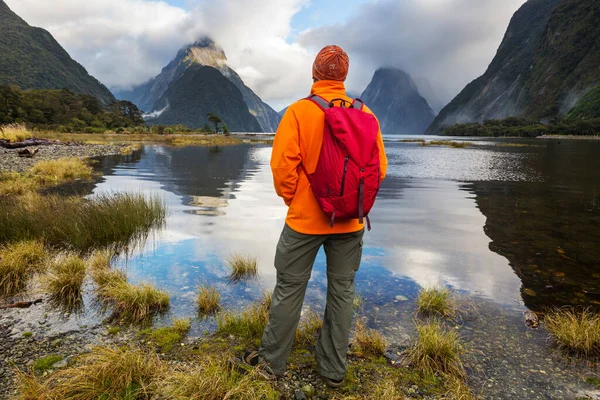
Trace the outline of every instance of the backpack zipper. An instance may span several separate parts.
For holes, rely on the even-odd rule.
[[[340,193],[340,197],[342,197],[344,193],[345,184],[345,180],[347,169],[348,162],[349,160],[349,156],[345,156],[344,166],[342,178],[341,182]]]

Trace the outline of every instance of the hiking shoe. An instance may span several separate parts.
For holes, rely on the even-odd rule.
[[[335,380],[330,378],[325,378],[326,382],[327,385],[332,388],[339,388],[343,385],[344,381],[344,379],[339,380]]]
[[[269,366],[262,360],[260,360],[258,351],[246,351],[242,359],[242,363],[248,366],[254,368],[257,373],[266,380],[273,381],[277,379],[277,376],[273,372]]]

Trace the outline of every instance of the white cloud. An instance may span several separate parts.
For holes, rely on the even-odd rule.
[[[345,48],[351,56],[351,68],[348,85],[354,92],[361,92],[368,83],[374,70],[380,66],[395,66],[403,68],[416,77],[426,76],[434,83],[441,83],[455,92],[484,71],[496,51],[511,15],[525,0],[373,0],[364,2],[348,22],[315,28],[303,33],[291,44],[288,38],[297,36],[291,29],[292,17],[311,2],[307,0],[190,0],[190,11],[155,0],[100,0],[94,1],[68,0],[5,0],[10,7],[32,25],[48,29],[74,58],[86,67],[90,73],[111,88],[126,88],[143,82],[156,75],[175,55],[178,49],[207,33],[224,48],[231,65],[255,92],[277,109],[305,95],[311,83],[311,66],[314,55],[323,45],[335,43]],[[313,0],[310,8],[319,13],[319,3]],[[319,21],[328,21],[324,16]]]
[[[484,72],[496,52],[512,15],[525,0],[381,0],[364,3],[347,23],[310,29],[302,34],[298,41],[305,47],[316,49],[333,42],[339,43],[351,56],[351,69],[347,86],[359,92],[368,84],[375,69],[382,66],[391,66],[404,69],[415,77],[426,77],[435,84],[442,84],[454,94],[472,80]]]
[[[85,66],[88,72],[110,87],[126,87],[144,82],[158,73],[168,60],[174,56],[178,48],[185,44],[194,41],[203,31],[194,21],[191,13],[162,1],[122,0],[83,1],[79,0],[6,0],[7,4],[31,25],[46,28],[63,45],[73,58]]]

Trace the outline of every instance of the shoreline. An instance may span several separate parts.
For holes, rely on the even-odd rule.
[[[538,139],[565,140],[600,140],[600,135],[542,135],[535,138]]]

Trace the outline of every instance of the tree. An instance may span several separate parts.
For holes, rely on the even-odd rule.
[[[214,124],[215,128],[215,133],[219,134],[219,125],[224,122],[223,121],[221,118],[213,113],[208,113],[207,116],[208,117],[208,121]]]
[[[227,126],[227,125],[224,124],[223,127],[223,134],[227,136],[231,135],[230,134],[230,132]]]

